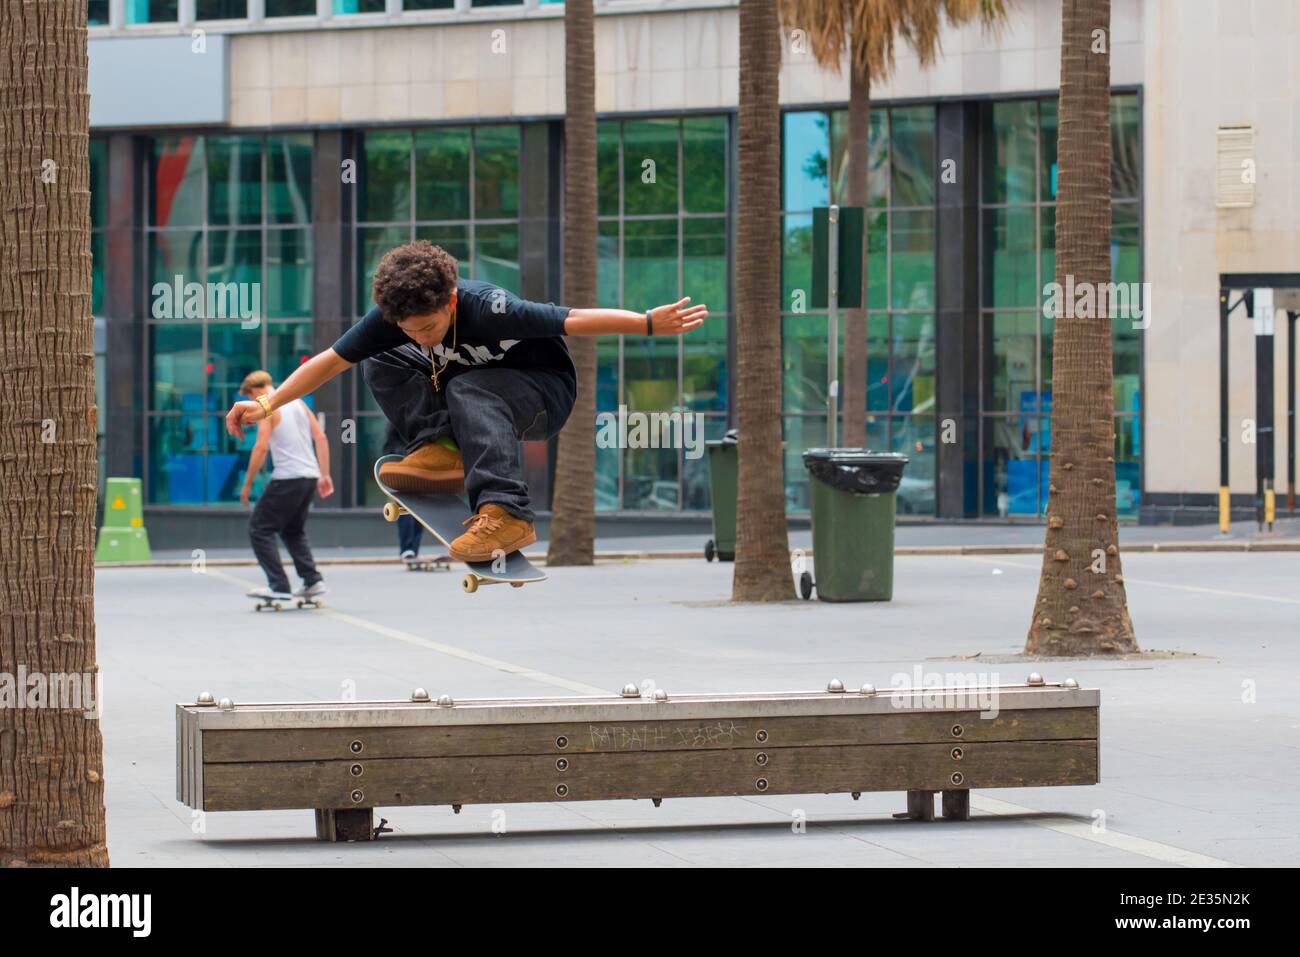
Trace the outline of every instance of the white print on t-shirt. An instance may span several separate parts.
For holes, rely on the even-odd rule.
[[[494,352],[490,346],[461,343],[455,348],[449,349],[441,344],[435,345],[432,350],[434,355],[443,362],[441,368],[453,361],[466,366],[481,365],[503,359],[506,351],[521,340],[499,340],[498,347],[502,350],[499,354]]]

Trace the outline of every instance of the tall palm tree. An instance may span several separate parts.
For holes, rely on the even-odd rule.
[[[738,444],[737,536],[732,596],[737,602],[793,599],[782,466],[782,393],[780,271],[772,266],[780,261],[780,147],[779,71],[781,60],[780,23],[776,0],[739,0],[739,42],[740,50],[738,113],[738,194],[736,268],[736,377]]]
[[[5,0],[0,6],[0,142],[5,164],[0,180],[0,487],[5,490],[0,566],[0,673],[50,677],[96,673],[93,591],[94,521],[97,479],[90,238],[86,3],[82,0]],[[98,722],[52,693],[41,707],[0,706],[0,866],[106,866],[102,739]],[[30,705],[29,688],[10,684],[9,689]]]
[[[564,152],[564,302],[583,305],[597,301],[597,213],[594,15],[592,0],[567,0],[565,7],[566,58],[565,63],[566,101]],[[594,562],[595,511],[595,440],[597,350],[595,337],[568,337],[567,342],[577,370],[577,399],[567,424],[559,434],[547,565],[588,565]]]
[[[846,205],[866,207],[868,203],[870,105],[872,85],[886,82],[893,72],[895,43],[900,37],[915,51],[922,67],[930,66],[939,55],[942,21],[957,26],[977,19],[988,29],[998,29],[1008,17],[1005,0],[785,0],[780,0],[781,17],[787,29],[802,28],[808,37],[810,53],[823,69],[841,71],[846,45],[850,54],[850,89],[845,169],[837,172],[829,162],[827,170],[833,181],[837,174],[846,177]],[[867,342],[867,275],[863,271],[862,308],[845,310],[845,348],[842,393],[842,433],[844,445],[852,447],[865,445]]]
[[[1025,651],[1032,654],[1073,655],[1134,652],[1137,645],[1126,602],[1118,543],[1114,459],[1115,443],[1112,380],[1112,321],[1109,308],[1099,316],[1077,316],[1057,297],[1053,349],[1052,450],[1044,560]],[[1061,288],[1096,289],[1110,281],[1111,198],[1109,0],[1063,0],[1056,224],[1056,284]]]

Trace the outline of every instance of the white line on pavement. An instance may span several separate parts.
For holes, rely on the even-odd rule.
[[[1133,578],[1125,574],[1124,578],[1125,584],[1134,584],[1229,597],[1244,598],[1253,600],[1292,604],[1300,604],[1300,599],[1265,595],[1255,593],[1227,590]],[[962,556],[967,560],[992,565],[1017,567],[1037,571],[1040,565],[1000,560],[978,556]]]
[[[596,688],[524,666],[489,657],[445,643],[437,642],[324,606],[316,609],[313,613],[327,616],[359,628],[390,638],[507,673],[516,675],[585,695],[608,695],[612,693],[609,689]],[[247,588],[253,586],[249,581],[208,567],[204,574]]]
[[[1077,838],[1101,844],[1159,861],[1186,867],[1239,867],[1236,864],[1169,845],[1113,831],[1094,832],[1091,824],[1033,819],[1042,811],[983,796],[971,796],[972,807],[991,816],[1031,815],[1026,823]],[[609,690],[597,688],[425,638],[326,607],[314,611],[364,630],[456,658],[586,695],[607,695]],[[205,574],[245,588],[250,587],[250,581],[207,567]]]
[[[1159,861],[1184,867],[1217,868],[1235,868],[1241,865],[1166,844],[1110,830],[1096,832],[1091,824],[1074,821],[1039,820],[1031,817],[1026,823],[1080,839],[1104,845]],[[991,815],[1040,815],[1045,812],[988,797],[971,795],[971,807]]]

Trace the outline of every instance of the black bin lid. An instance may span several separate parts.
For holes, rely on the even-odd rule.
[[[837,490],[862,495],[894,492],[899,488],[904,467],[909,461],[907,456],[891,452],[878,452],[857,448],[817,448],[806,450],[803,454],[804,464],[811,476]]]
[[[905,466],[909,461],[908,457],[900,453],[888,452],[878,452],[860,448],[814,448],[803,451],[803,460],[806,466],[814,462],[849,467],[868,467],[872,466],[899,467]]]

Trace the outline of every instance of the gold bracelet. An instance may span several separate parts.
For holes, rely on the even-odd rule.
[[[274,412],[268,398],[265,394],[263,394],[256,396],[256,400],[263,410],[264,412],[264,417],[269,420]]]

